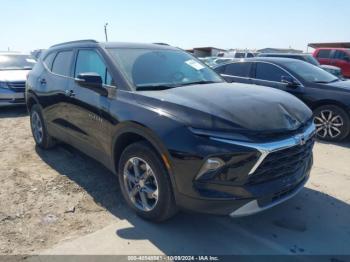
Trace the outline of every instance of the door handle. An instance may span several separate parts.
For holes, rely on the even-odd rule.
[[[75,97],[75,94],[73,90],[65,90],[65,95],[69,97]]]

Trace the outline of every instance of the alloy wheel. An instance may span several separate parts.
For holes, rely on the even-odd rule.
[[[34,137],[37,143],[39,144],[42,142],[43,138],[43,127],[42,122],[39,115],[36,111],[33,111],[31,117],[31,124],[33,132]]]
[[[319,115],[315,116],[314,121],[314,122],[316,126],[317,134],[320,138],[324,138],[329,137],[333,139],[336,138],[342,134],[341,130],[344,125],[344,123],[343,119],[340,115],[335,113],[331,110],[323,110],[321,111],[320,111]]]
[[[148,163],[144,160],[137,157],[133,157],[128,160],[125,165],[123,174],[124,186],[130,200],[135,207],[143,211],[150,211],[154,209],[158,201],[158,183],[155,175],[152,169]]]

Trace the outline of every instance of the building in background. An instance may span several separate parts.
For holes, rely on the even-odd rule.
[[[193,54],[194,56],[199,57],[203,57],[218,56],[220,52],[221,53],[227,51],[224,49],[222,49],[214,47],[199,47],[195,48],[186,50],[188,52]]]

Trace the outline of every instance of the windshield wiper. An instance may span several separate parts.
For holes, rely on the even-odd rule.
[[[335,80],[327,81],[314,81],[314,83],[327,84],[339,81],[339,79],[333,79]]]
[[[180,86],[194,85],[205,84],[219,83],[221,83],[217,81],[203,80],[204,81],[198,81],[194,82],[182,83],[178,85]]]
[[[141,86],[136,86],[136,90],[139,91],[151,91],[164,90],[174,88],[178,86],[174,85],[139,85]]]

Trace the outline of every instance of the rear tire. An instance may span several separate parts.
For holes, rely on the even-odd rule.
[[[177,210],[170,180],[169,175],[164,166],[161,159],[151,146],[146,142],[137,142],[128,146],[122,153],[119,163],[118,174],[121,190],[124,197],[129,206],[142,218],[155,222],[161,222],[170,218],[176,214]]]
[[[31,107],[30,114],[30,121],[32,133],[35,142],[38,147],[45,149],[49,149],[55,146],[55,140],[49,134],[47,130],[47,126],[45,121],[43,117],[41,107],[37,104],[36,104]]]
[[[326,105],[318,107],[314,112],[314,122],[316,126],[317,133],[317,137],[322,140],[333,142],[338,142],[343,140],[349,135],[350,131],[350,122],[349,115],[341,108],[337,106],[333,105]]]

